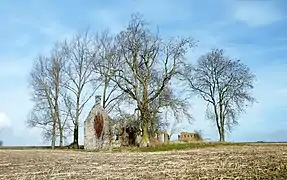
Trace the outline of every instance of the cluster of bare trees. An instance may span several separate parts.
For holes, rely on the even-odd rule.
[[[106,31],[99,33],[93,33],[86,31],[55,45],[54,49],[46,56],[42,55],[37,58],[31,71],[29,83],[33,89],[32,99],[35,103],[27,122],[30,127],[39,127],[43,129],[43,137],[51,142],[54,148],[58,138],[61,147],[65,138],[72,134],[74,147],[78,149],[79,128],[83,118],[87,115],[84,111],[89,100],[97,94],[101,94],[103,106],[110,115],[118,116],[124,114],[133,118],[142,134],[142,145],[146,146],[158,130],[164,129],[169,123],[168,118],[175,118],[178,123],[181,119],[192,120],[189,102],[190,92],[195,92],[208,102],[208,117],[215,121],[220,135],[220,140],[224,141],[225,129],[231,130],[232,126],[238,123],[237,118],[239,114],[244,111],[243,104],[254,101],[249,92],[253,88],[252,84],[255,77],[246,66],[238,61],[234,61],[225,56],[222,50],[214,50],[201,57],[196,66],[191,66],[186,56],[188,50],[196,45],[194,40],[190,38],[171,38],[167,40],[162,38],[159,33],[154,33],[139,15],[133,15],[127,27],[115,35],[111,35]],[[125,111],[127,105],[131,111]]]

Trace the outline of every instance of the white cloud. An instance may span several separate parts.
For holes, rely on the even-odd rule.
[[[11,126],[11,124],[10,120],[5,113],[0,112],[0,130],[4,129],[2,128],[7,128]]]
[[[282,19],[283,17],[279,10],[278,9],[273,3],[275,3],[272,1],[236,1],[236,2],[232,4],[232,8],[230,10],[234,18],[237,20],[247,24],[247,25],[252,27],[269,25],[273,23]]]

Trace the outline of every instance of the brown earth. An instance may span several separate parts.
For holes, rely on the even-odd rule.
[[[219,147],[195,149],[179,151],[138,153],[134,152],[112,153],[59,150],[0,150],[0,179],[42,179],[103,179],[155,179],[159,180],[164,179],[287,179],[287,146],[279,146],[266,145],[264,146],[237,146]]]

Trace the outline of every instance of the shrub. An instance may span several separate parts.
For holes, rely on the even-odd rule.
[[[194,131],[195,133],[195,139],[198,141],[202,141],[203,139],[202,131],[200,130],[196,130]]]

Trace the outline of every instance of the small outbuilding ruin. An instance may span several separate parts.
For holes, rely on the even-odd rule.
[[[200,141],[201,141],[201,139],[198,135],[197,133],[191,132],[181,132],[179,136],[178,134],[178,141],[185,142]]]

